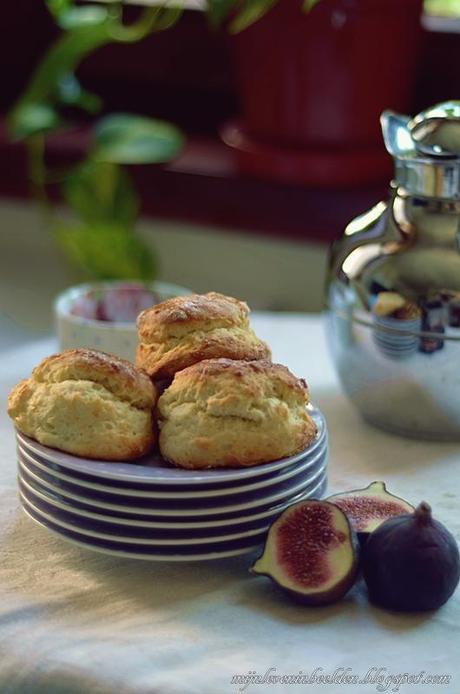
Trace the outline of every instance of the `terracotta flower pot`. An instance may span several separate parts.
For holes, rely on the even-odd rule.
[[[281,0],[260,20],[231,39],[237,86],[241,103],[240,148],[253,146],[272,151],[294,148],[300,157],[299,148],[319,156],[320,149],[331,160],[332,150],[341,151],[348,169],[351,149],[358,157],[380,160],[380,175],[385,156],[381,142],[379,118],[384,108],[392,108],[399,112],[410,112],[421,33],[420,17],[424,0],[322,0],[307,14],[302,12],[300,0]]]

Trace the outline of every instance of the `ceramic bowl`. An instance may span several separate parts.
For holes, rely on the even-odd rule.
[[[140,282],[112,282],[89,283],[70,287],[58,296],[54,305],[56,324],[60,350],[85,347],[105,351],[130,361],[134,361],[137,344],[137,336],[135,318],[140,311],[149,306],[175,296],[190,294],[191,290],[177,285],[161,282],[144,283]]]

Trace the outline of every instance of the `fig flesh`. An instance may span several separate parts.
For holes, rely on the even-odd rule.
[[[454,538],[444,525],[432,518],[430,505],[423,501],[417,508],[414,513],[392,518],[386,521],[370,535],[362,553],[362,570],[371,601],[383,607],[394,610],[407,611],[429,610],[438,608],[446,602],[455,590],[460,578],[460,560],[458,547]]]
[[[306,605],[325,605],[339,600],[351,588],[357,575],[358,563],[357,553],[358,545],[357,538],[345,514],[336,506],[328,502],[315,500],[305,500],[288,507],[270,527],[262,556],[257,560],[251,569],[252,573],[267,576],[292,597]]]
[[[366,541],[370,533],[379,527],[383,522],[392,517],[414,512],[414,507],[404,500],[388,492],[385,483],[381,481],[374,481],[368,487],[334,495],[328,498],[328,501],[338,506],[347,516],[353,528],[357,533],[361,542]]]

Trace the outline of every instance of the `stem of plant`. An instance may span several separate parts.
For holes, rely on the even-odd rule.
[[[124,42],[129,43],[136,42],[147,36],[154,27],[156,21],[159,16],[161,11],[161,7],[149,7],[143,11],[138,20],[130,26],[124,26],[121,20],[110,25],[110,33],[112,40],[119,42]]]
[[[45,222],[48,224],[52,216],[52,209],[46,188],[46,180],[47,176],[44,158],[45,150],[45,137],[43,133],[38,133],[27,138],[26,143],[27,156],[28,160],[29,178],[32,193],[40,208]]]

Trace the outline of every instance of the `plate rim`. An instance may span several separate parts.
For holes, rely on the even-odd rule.
[[[116,536],[89,530],[62,520],[37,507],[27,497],[23,492],[19,492],[22,506],[24,502],[30,506],[34,512],[64,529],[97,539],[118,542],[125,544],[141,544],[149,547],[176,546],[180,547],[185,545],[190,546],[194,546],[212,543],[217,544],[259,535],[264,534],[268,531],[269,525],[263,527],[250,530],[240,534],[233,534],[226,536],[217,536],[210,538],[203,537],[190,539],[185,538],[181,539],[167,540],[150,540],[146,538],[138,538],[126,536]]]
[[[40,498],[50,505],[65,511],[69,510],[77,515],[88,518],[94,518],[94,520],[102,520],[113,519],[117,524],[137,527],[157,529],[201,529],[207,527],[223,527],[261,520],[265,518],[273,516],[282,512],[286,506],[285,504],[279,504],[270,509],[252,515],[233,518],[205,521],[183,521],[179,522],[171,521],[167,522],[133,519],[117,516],[107,516],[89,511],[85,512],[79,508],[75,508],[59,499],[48,497],[42,492],[37,490],[33,487],[25,480],[18,476],[20,482]],[[325,481],[327,481],[327,469],[326,467],[323,478],[319,481],[315,490]]]
[[[48,467],[34,457],[18,443],[17,448],[17,455],[26,458],[26,462],[36,467],[44,473],[63,481],[68,482],[82,488],[101,492],[116,496],[131,496],[141,499],[173,499],[177,500],[184,499],[215,498],[254,491],[273,486],[315,466],[324,452],[324,448],[319,448],[312,459],[306,462],[300,461],[297,465],[293,464],[286,472],[278,477],[265,479],[261,482],[255,482],[243,485],[220,488],[216,490],[192,490],[185,492],[166,492],[154,489],[148,491],[119,487],[111,488],[105,485],[83,481],[61,472]]]
[[[21,506],[24,513],[34,522],[63,540],[85,549],[114,557],[150,561],[170,561],[174,562],[185,561],[201,561],[225,558],[254,552],[260,548],[263,543],[251,546],[220,552],[211,552],[207,554],[185,555],[175,554],[169,555],[153,554],[140,554],[123,550],[114,550],[93,545],[75,539],[52,528],[44,522],[37,519],[27,510]]]
[[[51,462],[88,475],[92,474],[96,477],[125,482],[135,482],[145,484],[191,485],[202,484],[223,483],[247,478],[260,476],[294,464],[313,453],[323,440],[327,432],[327,424],[324,416],[319,408],[310,403],[306,409],[317,425],[318,431],[314,441],[302,451],[292,456],[263,464],[240,468],[225,468],[198,470],[191,470],[173,466],[160,469],[173,471],[177,474],[165,479],[141,476],[137,477],[128,473],[119,472],[115,466],[128,466],[133,470],[138,468],[147,470],[147,466],[136,465],[135,463],[123,462],[92,461],[88,459],[82,458],[44,446],[16,429],[16,439],[24,445],[26,449]],[[149,471],[156,469],[153,467],[148,467]],[[89,465],[88,470],[83,464]],[[93,466],[99,466],[96,470]],[[101,466],[109,466],[105,467],[101,470]]]
[[[175,509],[171,511],[167,509],[154,509],[152,514],[151,509],[113,504],[102,501],[97,502],[61,489],[42,479],[27,467],[25,463],[19,459],[17,461],[18,467],[25,470],[35,481],[49,489],[53,492],[65,498],[97,508],[140,515],[189,517],[202,516],[212,516],[239,512],[266,505],[292,496],[315,480],[327,467],[327,450],[325,450],[325,461],[308,481],[303,480],[292,488],[270,496],[252,501],[248,504],[229,505],[224,509],[217,507],[213,507],[205,509]]]

